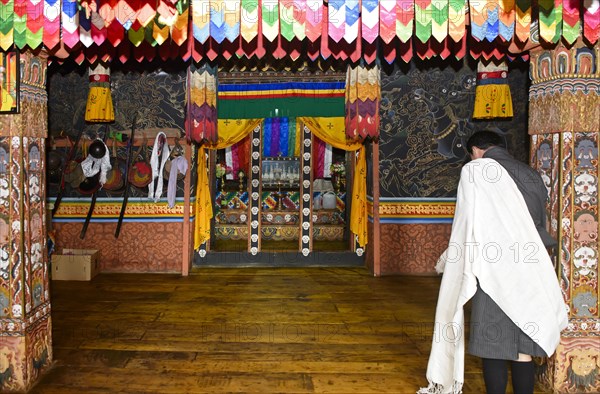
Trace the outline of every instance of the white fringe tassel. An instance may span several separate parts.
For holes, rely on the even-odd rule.
[[[440,384],[429,382],[429,387],[419,389],[416,394],[462,394],[462,389],[463,383],[455,381],[452,386],[453,387],[447,388],[444,387]]]

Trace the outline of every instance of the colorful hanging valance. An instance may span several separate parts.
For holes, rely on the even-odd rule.
[[[6,50],[11,47],[36,49],[44,45],[51,53],[60,46],[72,49],[71,56],[77,62],[151,60],[157,57],[200,61],[205,58],[213,60],[220,56],[230,60],[233,56],[262,58],[270,55],[277,59],[308,56],[311,60],[333,58],[355,62],[362,60],[369,64],[373,63],[380,52],[389,64],[400,58],[409,62],[413,51],[421,58],[454,56],[460,58],[466,53],[478,57],[502,59],[506,54],[507,42],[516,37],[519,45],[525,45],[529,37],[531,20],[539,21],[541,39],[548,43],[557,43],[562,37],[571,44],[581,37],[591,46],[598,41],[600,30],[600,8],[597,0],[576,1],[538,0],[538,7],[532,7],[532,0],[501,1],[493,0],[470,1],[462,0],[170,0],[126,0],[101,2],[97,0],[0,0],[0,48]],[[464,40],[468,31],[472,39]],[[476,47],[467,52],[465,46]]]
[[[377,139],[379,135],[379,105],[381,92],[380,79],[380,68],[377,66],[362,66],[348,67],[347,71],[346,88],[346,111],[345,118],[346,126],[345,128],[347,137],[352,140],[363,140],[368,138]]]
[[[283,117],[314,116],[344,116],[344,102],[345,86],[344,82],[284,82],[280,83],[242,84],[219,84],[218,91],[218,119],[235,119]]]
[[[201,143],[205,142],[216,143],[218,139],[217,128],[217,68],[207,65],[197,68],[193,64],[188,73],[188,93],[186,133],[190,140],[196,142]]]

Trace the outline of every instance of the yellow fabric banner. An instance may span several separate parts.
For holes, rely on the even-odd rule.
[[[197,193],[195,217],[194,249],[198,249],[203,243],[210,239],[210,222],[213,216],[212,203],[210,193],[206,161],[207,163],[206,151],[205,147],[201,146],[198,151],[198,166]]]
[[[359,142],[347,139],[345,132],[345,118],[341,117],[328,118],[324,117],[300,117],[299,120],[307,126],[316,137],[336,148],[348,151],[358,151],[358,155],[355,156],[355,170],[351,200],[350,229],[353,233],[357,235],[359,244],[362,248],[367,244],[368,240],[367,235],[367,204],[366,181],[367,176],[366,165],[366,151],[363,144]]]
[[[364,247],[368,243],[367,230],[367,217],[368,213],[367,208],[367,197],[366,182],[367,176],[366,153],[366,149],[363,144],[357,153],[356,162],[351,201],[352,201],[350,217],[350,230],[357,235],[357,241],[360,246]]]
[[[198,172],[197,189],[195,230],[194,239],[194,249],[198,249],[203,243],[210,239],[210,221],[213,216],[212,203],[210,191],[206,153],[206,149],[224,149],[242,140],[258,125],[262,122],[262,119],[242,119],[236,120],[218,119],[218,140],[216,144],[201,146],[198,153]]]
[[[206,145],[206,149],[224,149],[235,144],[243,139],[258,125],[264,120],[262,119],[218,119],[218,140],[216,144],[210,144]]]

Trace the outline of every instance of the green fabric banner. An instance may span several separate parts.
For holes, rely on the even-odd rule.
[[[239,100],[226,100],[218,99],[217,105],[218,119],[248,119],[274,117],[292,117],[292,118],[304,116],[313,117],[343,117],[345,114],[345,101],[343,97],[322,98],[306,97],[291,97],[287,98],[267,98]]]

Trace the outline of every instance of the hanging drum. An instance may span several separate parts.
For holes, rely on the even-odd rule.
[[[62,164],[63,160],[61,154],[54,149],[48,152],[46,164],[47,168],[47,174],[48,174],[47,178],[48,182],[52,184],[56,184],[60,183],[61,179],[61,174]]]
[[[117,150],[116,137],[113,141],[112,150],[111,169],[107,174],[106,182],[104,183],[103,188],[110,191],[120,191],[124,186],[124,181],[123,168],[127,165],[117,157]]]
[[[133,185],[139,188],[143,188],[149,185],[152,180],[152,169],[147,159],[147,143],[145,139],[141,148],[140,146],[140,150],[144,150],[143,160],[138,160],[133,164],[129,170],[129,182]]]

